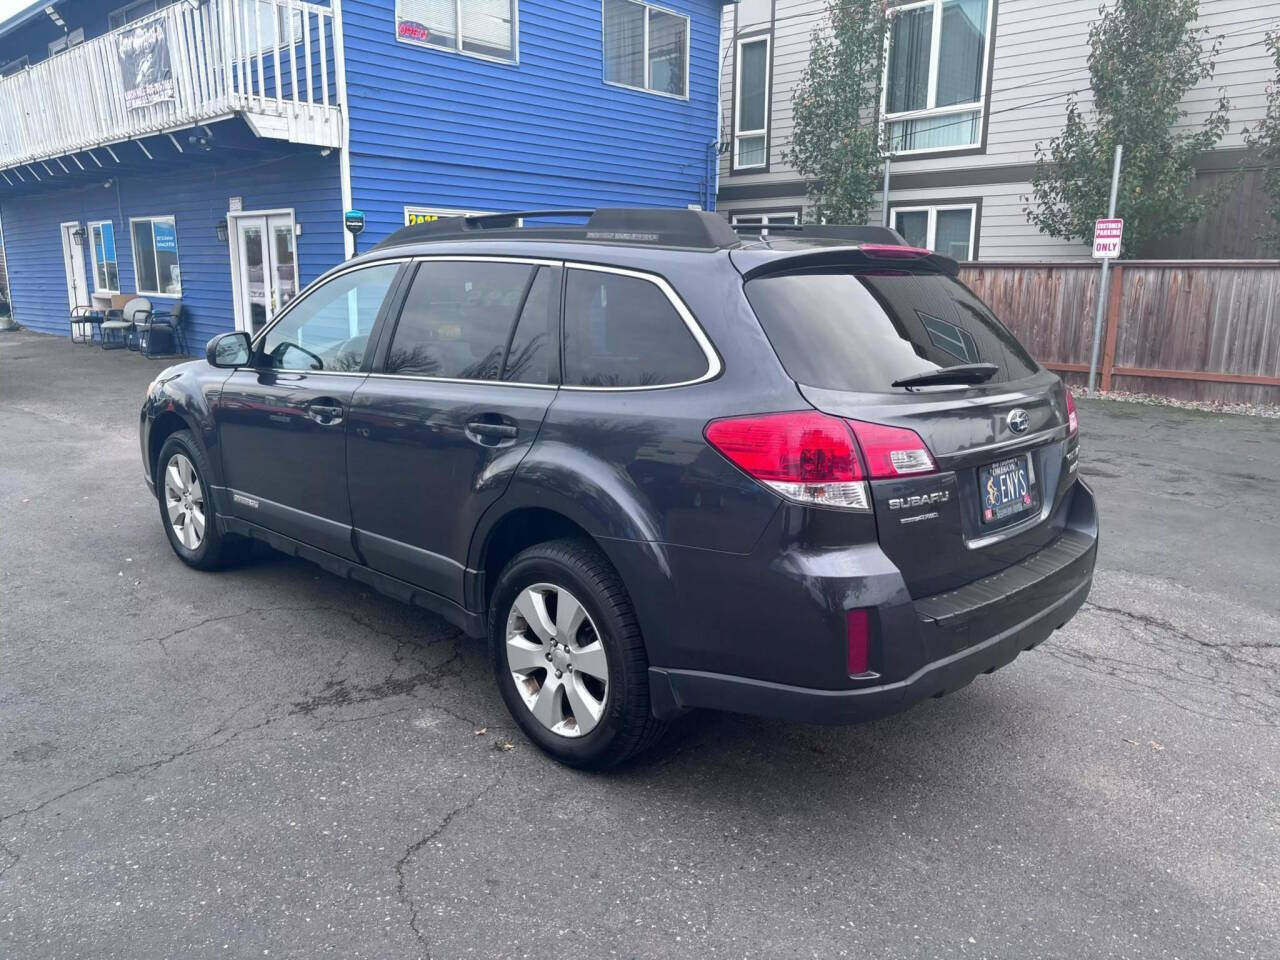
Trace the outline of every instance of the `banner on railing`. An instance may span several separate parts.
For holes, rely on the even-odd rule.
[[[175,99],[175,90],[164,20],[157,19],[140,25],[132,30],[121,32],[117,37],[118,50],[126,107],[132,110]]]

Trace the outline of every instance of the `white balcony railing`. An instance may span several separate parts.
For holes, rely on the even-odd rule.
[[[340,102],[334,78],[334,26],[331,8],[297,0],[208,0],[196,7],[182,1],[143,21],[90,40],[0,81],[0,172],[20,167],[12,176],[41,176],[58,169],[27,166],[130,140],[242,115],[258,136],[331,147],[340,146]],[[127,85],[120,50],[146,24],[162,28],[163,44],[148,49],[167,49],[172,81],[159,84],[158,97],[125,96],[137,86],[136,76]]]

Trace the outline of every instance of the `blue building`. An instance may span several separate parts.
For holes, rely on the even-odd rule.
[[[253,330],[324,270],[409,222],[452,213],[617,205],[714,206],[721,0],[331,0],[37,0],[0,24],[0,225],[14,318],[29,329],[66,335],[69,308],[143,295],[160,309],[180,301],[189,312],[188,343],[196,351],[215,333],[235,328]],[[342,228],[344,209],[363,210],[367,229],[355,239]]]

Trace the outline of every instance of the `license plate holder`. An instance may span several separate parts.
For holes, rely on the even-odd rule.
[[[979,517],[984,525],[996,524],[1038,508],[1040,503],[1032,455],[1026,453],[978,468]]]

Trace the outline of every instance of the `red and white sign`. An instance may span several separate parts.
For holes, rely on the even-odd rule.
[[[1122,241],[1124,223],[1123,219],[1104,219],[1096,220],[1092,255],[1094,259],[1110,259],[1119,257]]]

